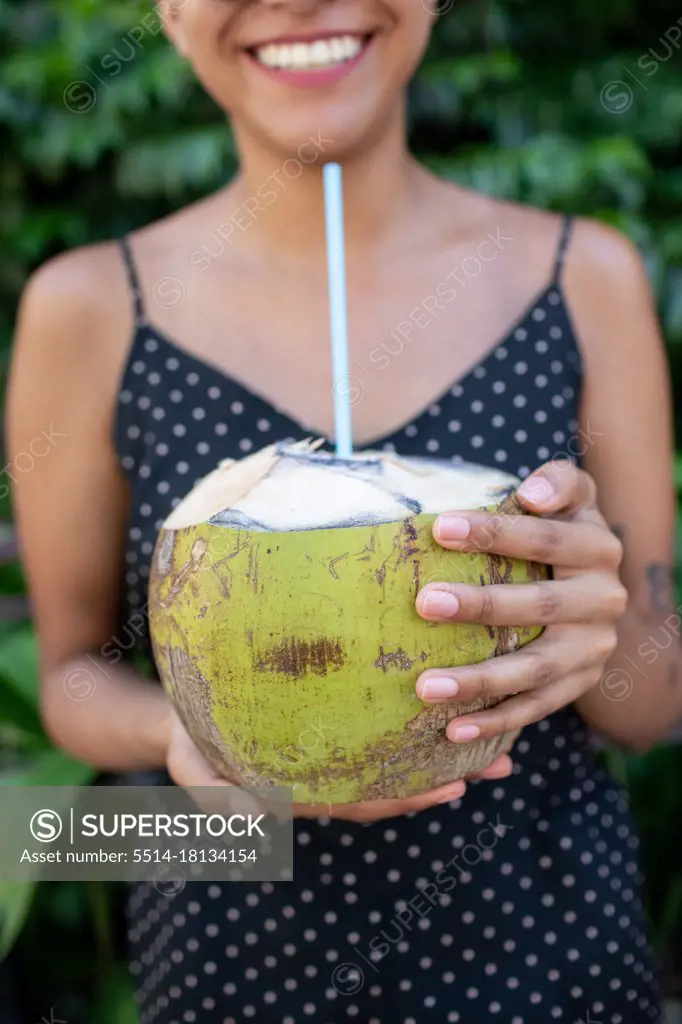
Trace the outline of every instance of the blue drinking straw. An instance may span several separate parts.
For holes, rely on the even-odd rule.
[[[350,397],[345,255],[344,237],[342,169],[338,163],[326,163],[323,168],[330,318],[332,354],[334,413],[336,455],[341,458],[350,458],[352,454],[352,423]]]

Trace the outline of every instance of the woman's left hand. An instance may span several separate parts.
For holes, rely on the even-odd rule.
[[[567,460],[547,463],[530,476],[515,493],[521,504],[536,515],[510,515],[481,512],[451,512],[440,516],[434,525],[434,539],[446,549],[471,552],[480,551],[551,565],[554,579],[526,584],[474,585],[438,583],[426,585],[417,596],[417,610],[424,619],[445,623],[460,622],[516,626],[545,626],[544,634],[520,650],[473,665],[427,670],[417,680],[417,694],[425,702],[469,701],[479,697],[506,698],[500,705],[452,720],[446,732],[453,743],[494,737],[533,724],[571,703],[600,682],[606,663],[617,644],[616,623],[626,609],[627,593],[617,574],[624,550],[597,508],[596,484],[589,475]]]

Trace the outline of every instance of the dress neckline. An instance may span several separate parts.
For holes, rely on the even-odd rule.
[[[416,426],[428,416],[430,408],[441,403],[458,388],[463,388],[468,380],[482,368],[486,367],[499,352],[516,339],[515,335],[526,328],[534,312],[548,301],[563,312],[573,336],[573,331],[560,281],[554,278],[528,303],[501,339],[487,349],[479,359],[432,398],[412,417],[401,424],[394,430],[357,445],[358,450],[374,449],[393,443],[411,426]],[[328,446],[334,443],[326,434],[305,424],[254,388],[207,359],[194,353],[173,339],[161,328],[141,316],[136,322],[134,339],[122,380],[127,380],[131,365],[138,357],[138,343],[142,334],[149,336],[187,362],[192,363],[206,373],[212,373],[234,389],[236,398],[240,394],[251,403],[255,402],[260,405],[263,413],[274,413],[289,424],[295,432],[323,439]]]

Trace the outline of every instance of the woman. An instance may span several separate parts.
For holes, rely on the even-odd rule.
[[[125,239],[66,253],[39,270],[26,289],[21,310],[9,402],[10,441],[16,454],[49,425],[60,438],[15,492],[18,520],[41,640],[44,720],[55,741],[75,756],[116,773],[165,767],[178,785],[220,784],[193,746],[157,684],[101,655],[103,645],[143,612],[152,546],[162,520],[190,487],[224,457],[238,457],[277,438],[333,435],[320,167],[334,159],[345,166],[346,220],[354,417],[357,445],[487,463],[526,477],[518,497],[543,519],[442,515],[434,533],[442,546],[479,548],[552,563],[554,580],[524,587],[426,586],[417,599],[418,614],[433,620],[546,625],[544,635],[525,650],[480,665],[423,674],[416,687],[422,701],[515,694],[495,709],[458,719],[448,734],[453,743],[524,727],[512,761],[503,755],[466,794],[463,781],[413,799],[342,807],[333,819],[298,820],[294,884],[189,885],[173,898],[140,886],[130,901],[132,963],[143,1022],[344,1021],[422,1023],[496,1019],[517,1024],[586,1020],[628,1024],[661,1019],[643,926],[632,828],[624,798],[588,752],[587,726],[625,747],[642,750],[663,737],[682,709],[677,650],[646,644],[654,629],[674,621],[671,579],[673,519],[670,416],[664,354],[641,259],[622,235],[594,222],[567,219],[465,190],[431,176],[408,155],[405,140],[405,88],[426,47],[434,16],[415,0],[177,0],[162,11],[168,36],[231,119],[240,154],[240,173],[225,189]],[[146,623],[134,652],[148,651]]]

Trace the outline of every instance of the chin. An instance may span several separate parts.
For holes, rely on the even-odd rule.
[[[377,140],[383,137],[394,121],[400,126],[402,113],[402,102],[389,107],[384,100],[369,104],[366,96],[363,101],[338,103],[318,103],[316,112],[302,110],[294,117],[291,110],[280,119],[273,119],[271,109],[266,117],[232,118],[237,136],[249,137],[279,160],[297,160],[306,168],[316,168],[329,161],[344,163],[361,157],[372,149]]]

